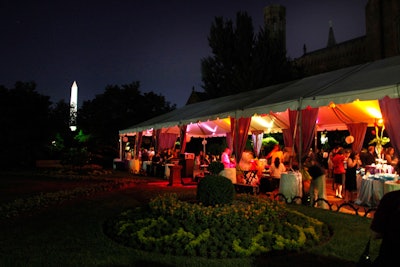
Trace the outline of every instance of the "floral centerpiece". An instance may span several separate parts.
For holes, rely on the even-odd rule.
[[[390,142],[390,138],[382,136],[385,129],[385,127],[381,118],[379,121],[374,123],[375,131],[375,138],[370,141],[369,144],[376,144],[375,147],[375,149],[379,159],[383,158],[382,157],[382,150],[384,145]],[[382,127],[380,134],[379,132],[379,128],[380,124]]]

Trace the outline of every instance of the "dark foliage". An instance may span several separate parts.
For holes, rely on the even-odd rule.
[[[214,161],[209,164],[208,169],[212,175],[219,175],[219,174],[224,168],[224,166],[222,162],[218,161]]]
[[[210,29],[210,33],[208,39],[213,55],[202,60],[202,75],[203,87],[209,98],[213,98],[253,90],[296,78],[296,73],[292,67],[286,55],[286,49],[282,40],[278,40],[271,38],[267,29],[262,28],[258,34],[255,35],[251,17],[244,13],[239,12],[236,17],[236,25],[230,20],[225,20],[221,17],[216,17]]]
[[[108,86],[103,94],[97,95],[93,100],[84,102],[82,108],[78,110],[78,131],[72,132],[69,128],[69,124],[71,108],[63,99],[54,105],[50,102],[50,97],[39,94],[36,90],[36,84],[32,82],[16,82],[15,86],[10,89],[0,85],[0,121],[2,128],[0,135],[0,146],[3,150],[0,154],[0,165],[1,169],[33,168],[37,159],[61,159],[66,162],[80,165],[84,163],[93,163],[108,167],[112,167],[112,159],[118,156],[118,131],[122,129],[175,109],[175,106],[166,101],[164,96],[158,95],[152,92],[142,94],[139,90],[139,82],[120,86]],[[78,162],[73,156],[78,150],[80,156]],[[88,136],[84,141],[80,136]]]
[[[91,137],[88,143],[88,149],[93,155],[97,155],[96,160],[112,163],[112,158],[118,157],[118,131],[120,130],[147,120],[175,109],[175,105],[171,105],[166,101],[164,96],[158,95],[152,92],[142,94],[139,89],[141,83],[137,82],[121,86],[113,85],[107,86],[104,93],[96,96],[93,100],[84,102],[82,107],[78,112],[78,127],[86,133],[90,133]]]
[[[209,175],[199,181],[197,189],[197,196],[196,194],[197,201],[202,203],[206,206],[213,206],[221,204],[231,204],[234,198],[235,194],[235,190],[231,180],[223,176],[215,175]]]
[[[0,154],[0,168],[7,169],[21,167],[32,167],[36,159],[47,144],[51,134],[51,128],[50,111],[51,103],[48,96],[43,96],[36,92],[36,84],[33,82],[22,83],[24,82],[17,82],[13,88],[9,90],[1,85],[0,90],[0,122],[1,126],[0,137],[0,146],[2,151]]]

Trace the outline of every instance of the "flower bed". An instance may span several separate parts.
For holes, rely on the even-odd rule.
[[[148,207],[123,212],[119,217],[110,219],[105,226],[106,234],[116,241],[133,248],[173,255],[198,256],[212,258],[229,258],[253,256],[273,251],[297,251],[317,244],[329,238],[330,234],[327,225],[313,218],[308,217],[298,212],[289,209],[284,205],[272,200],[246,195],[238,195],[233,205],[206,207],[200,204],[186,202],[178,200],[176,194],[167,194],[151,199]]]

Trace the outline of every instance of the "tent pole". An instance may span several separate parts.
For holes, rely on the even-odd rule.
[[[302,167],[302,161],[301,163],[302,154],[302,118],[302,98],[299,99],[298,116],[298,127],[299,135],[298,142],[299,142],[298,146],[299,152],[298,157],[299,169],[303,168]]]
[[[122,141],[123,143],[122,137],[120,134],[119,141],[119,159],[122,160],[123,156]]]
[[[299,169],[303,168],[302,167],[302,161],[301,163],[302,155],[302,150],[303,146],[302,141],[302,114],[301,109],[298,110],[299,118],[299,139],[298,137],[299,145],[298,144],[299,152],[298,159],[299,165]]]
[[[295,153],[295,146],[297,131],[299,115],[299,113],[297,109],[296,118],[295,125],[293,134],[292,139],[292,153]],[[291,157],[290,162],[290,168],[292,168],[292,165],[293,157]]]
[[[317,126],[316,124],[314,131],[314,138],[315,142],[314,143],[314,154],[317,150],[318,144],[318,135]]]

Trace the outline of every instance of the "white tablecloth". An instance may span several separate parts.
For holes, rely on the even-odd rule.
[[[384,194],[385,194],[392,191],[400,190],[400,184],[393,181],[388,181],[384,183]]]
[[[219,175],[226,177],[231,180],[233,184],[236,184],[237,183],[236,174],[236,168],[223,168],[225,169],[221,171]]]
[[[380,199],[383,197],[384,193],[384,185],[385,181],[383,180],[378,180],[367,178],[363,178],[361,181],[361,185],[359,189],[357,201],[356,199],[355,203],[359,205],[363,205],[371,207],[376,207],[379,203]]]
[[[290,173],[284,173],[281,175],[279,187],[279,193],[283,194],[288,200],[290,200],[295,197],[297,196],[302,197],[302,180],[301,175],[299,175],[293,172],[288,172]]]

